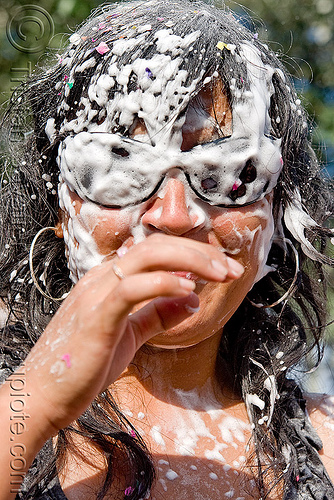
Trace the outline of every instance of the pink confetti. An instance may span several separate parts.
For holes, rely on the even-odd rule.
[[[97,39],[92,38],[91,40],[93,43],[97,41]]]
[[[232,188],[232,191],[236,191],[240,186],[241,185],[241,181],[239,180],[240,181],[235,181],[235,182]]]
[[[163,22],[164,20],[164,18],[163,17],[159,17],[156,19],[160,22]]]
[[[66,75],[64,77],[64,81],[67,81],[69,77]]]
[[[130,485],[130,487],[126,488],[125,493],[124,491],[125,496],[129,496],[133,493],[134,489],[134,487],[133,489]]]
[[[282,167],[284,164],[284,162],[282,157],[280,159]]]
[[[71,367],[71,363],[70,356],[69,354],[64,354],[61,359],[64,361],[65,361],[67,368],[70,368]]]
[[[300,478],[299,476],[300,475],[296,476],[296,481],[299,482]]]
[[[97,52],[101,54],[102,55],[109,51],[110,49],[106,43],[105,42],[101,42],[96,48]]]
[[[101,30],[105,28],[107,26],[103,23],[99,23],[99,28],[97,29]]]
[[[133,430],[132,429],[130,433],[133,438],[136,438],[137,436],[135,431]]]

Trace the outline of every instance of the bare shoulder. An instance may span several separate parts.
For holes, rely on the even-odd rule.
[[[323,443],[323,448],[319,453],[329,475],[333,483],[334,481],[334,445],[333,447],[334,439],[334,396],[322,394],[307,394],[306,397],[308,411],[312,425],[316,430]]]

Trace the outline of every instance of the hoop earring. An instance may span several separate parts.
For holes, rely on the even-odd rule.
[[[281,239],[286,243],[290,245],[290,246],[293,251],[295,258],[295,271],[294,275],[293,280],[289,288],[284,294],[282,297],[281,297],[276,301],[269,305],[257,304],[252,301],[253,300],[248,299],[251,304],[255,307],[261,309],[272,308],[278,305],[289,298],[290,295],[294,292],[296,283],[298,278],[299,270],[299,256],[297,251],[295,247],[292,242],[288,239],[286,238]]]
[[[32,241],[29,252],[29,265],[31,277],[35,286],[37,289],[41,294],[43,296],[48,299],[55,301],[61,301],[65,299],[67,297],[68,293],[64,293],[62,297],[56,298],[55,298],[43,291],[38,282],[33,268],[33,254],[35,245],[37,240],[42,233],[48,230],[51,230],[55,232],[56,228],[54,227],[45,227],[38,231]]]

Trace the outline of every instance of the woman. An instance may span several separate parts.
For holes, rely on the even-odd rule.
[[[21,144],[14,143],[15,170],[8,164],[2,196],[1,296],[9,314],[2,336],[4,384],[1,389],[1,498],[79,499],[102,498],[207,498],[333,499],[334,455],[330,447],[331,399],[308,400],[308,407],[315,426],[324,440],[323,464],[319,456],[322,443],[306,416],[305,401],[290,372],[319,343],[325,321],[323,264],[334,263],[325,254],[326,239],[333,234],[322,225],[332,212],[332,198],[308,143],[306,118],[288,76],[273,53],[228,13],[197,2],[152,0],[102,6],[70,39],[70,44],[55,66],[30,82],[22,94],[15,97],[6,119],[15,128],[29,102],[34,119],[34,132]],[[32,465],[18,494],[23,472]]]

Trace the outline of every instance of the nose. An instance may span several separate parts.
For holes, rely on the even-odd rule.
[[[194,228],[200,225],[199,217],[193,208],[188,205],[185,185],[180,179],[174,178],[170,178],[165,185],[161,197],[157,197],[142,217],[142,222],[147,228],[159,230],[167,234],[180,236],[188,232]]]

